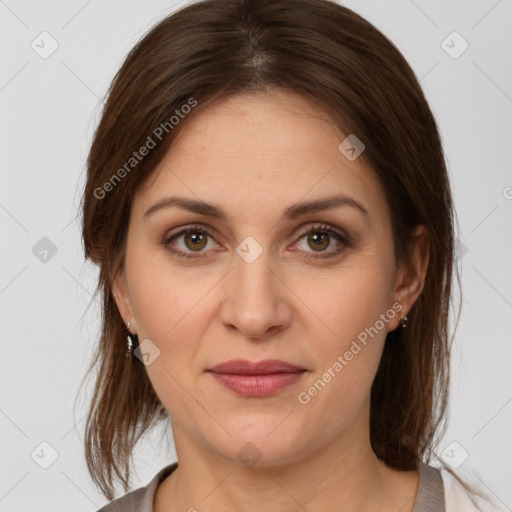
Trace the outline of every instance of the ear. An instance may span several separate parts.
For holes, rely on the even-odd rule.
[[[402,262],[398,265],[397,278],[395,284],[395,296],[402,306],[400,313],[401,318],[407,315],[423,290],[429,261],[430,247],[430,234],[427,228],[423,225],[419,225],[413,231],[411,236],[409,257],[404,257]],[[396,327],[399,325],[400,318],[397,318]]]
[[[112,293],[121,316],[125,324],[130,323],[130,331],[135,334],[137,333],[137,328],[132,309],[131,303],[129,297],[125,272],[124,269],[118,272],[113,281],[112,288]]]

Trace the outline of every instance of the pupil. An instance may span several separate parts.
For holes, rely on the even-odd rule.
[[[189,233],[188,237],[187,237],[190,242],[191,240],[192,245],[196,245],[195,249],[203,247],[200,244],[198,248],[197,244],[202,242],[204,238],[202,234],[194,233]]]
[[[316,248],[325,248],[326,244],[327,237],[325,233],[316,233],[310,236]]]

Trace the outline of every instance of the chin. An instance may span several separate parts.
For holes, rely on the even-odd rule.
[[[299,457],[299,452],[305,451],[301,448],[305,440],[304,435],[291,419],[286,419],[286,413],[278,416],[268,417],[264,420],[256,421],[256,414],[252,420],[246,417],[246,423],[236,422],[226,427],[233,437],[226,435],[222,439],[208,440],[215,451],[229,460],[240,463],[248,467],[269,467],[278,466],[295,462]],[[289,424],[284,426],[288,420]]]

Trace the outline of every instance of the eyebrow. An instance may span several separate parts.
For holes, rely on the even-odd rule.
[[[335,195],[310,201],[293,204],[285,209],[282,214],[283,218],[291,220],[308,213],[313,213],[322,211],[336,207],[347,206],[351,207],[357,210],[369,220],[369,214],[367,210],[361,203],[350,197],[342,195]],[[144,215],[145,219],[157,212],[170,207],[177,207],[205,216],[215,218],[226,223],[230,221],[230,217],[222,207],[199,200],[176,196],[172,196],[161,199],[147,210]]]

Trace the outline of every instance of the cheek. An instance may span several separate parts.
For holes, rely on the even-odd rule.
[[[166,357],[166,366],[171,365],[175,368],[183,367],[194,355],[197,350],[198,341],[205,329],[205,325],[208,320],[207,309],[212,309],[208,304],[208,298],[219,278],[212,273],[201,276],[191,268],[175,270],[160,262],[153,264],[148,260],[142,263],[143,257],[133,258],[131,299],[140,339],[147,338],[154,342]]]
[[[299,296],[307,298],[307,305],[326,328],[329,334],[328,339],[337,340],[342,343],[357,337],[359,333],[372,326],[389,307],[391,277],[389,268],[384,268],[380,262],[376,261],[371,263],[346,266],[329,273],[329,275],[315,280],[298,277],[297,284],[300,288]],[[381,326],[379,330],[387,331]]]
[[[396,313],[390,306],[390,286],[391,278],[390,269],[385,267],[382,262],[375,258],[369,258],[367,264],[342,268],[323,281],[323,286],[319,287],[317,281],[314,286],[306,282],[301,289],[301,296],[308,297],[308,305],[317,316],[312,318],[309,330],[313,332],[313,323],[320,325],[321,333],[311,337],[310,343],[316,350],[317,367],[308,384],[319,383],[311,392],[311,403],[315,402],[315,407],[327,402],[337,403],[343,395],[344,411],[357,406],[368,394],[379,364],[387,333],[390,329]]]
[[[388,329],[388,323],[396,312],[387,308],[387,297],[384,286],[376,286],[375,275],[370,273],[365,276],[351,274],[351,278],[341,279],[331,284],[324,294],[318,294],[315,306],[320,313],[322,323],[329,327],[325,336],[310,336],[309,344],[316,353],[315,369],[301,388],[297,397],[298,406],[308,418],[315,417],[323,418],[325,432],[335,433],[349,425],[359,413],[369,399],[371,387],[379,365]],[[384,321],[380,315],[388,313]]]
[[[149,338],[158,348],[159,354],[145,369],[157,395],[166,408],[178,416],[194,414],[194,401],[190,401],[190,395],[183,390],[192,389],[189,383],[191,375],[198,364],[197,357],[205,321],[205,300],[201,300],[208,288],[199,281],[190,279],[181,273],[175,272],[170,273],[160,266],[140,265],[133,276],[132,303],[134,316],[137,322],[139,341]]]
[[[160,248],[142,247],[134,244],[131,248],[130,258],[126,262],[127,272],[130,277],[130,298],[139,331],[146,337],[162,340],[186,314],[199,299],[195,296],[200,292],[197,281],[187,280],[182,271],[173,270],[165,259],[165,255]]]

